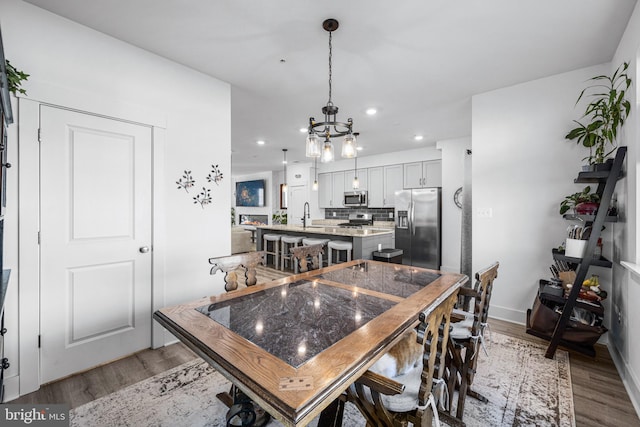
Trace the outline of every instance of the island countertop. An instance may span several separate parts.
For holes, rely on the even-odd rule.
[[[360,237],[377,236],[394,233],[394,229],[388,229],[388,230],[377,228],[376,229],[366,228],[359,229],[355,228],[343,228],[335,226],[310,226],[304,227],[297,225],[272,225],[270,226],[256,226],[256,228],[275,231],[284,233],[291,232],[311,234],[332,235],[350,237]]]

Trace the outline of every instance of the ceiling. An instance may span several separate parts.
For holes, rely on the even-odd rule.
[[[306,0],[189,0],[25,0],[40,7],[114,37],[230,83],[232,115],[232,171],[234,175],[282,169],[282,148],[288,148],[288,162],[305,161],[304,136],[299,129],[307,126],[309,117],[322,118],[321,108],[328,101],[328,35],[321,23],[329,17],[339,20],[340,28],[333,33],[333,103],[339,107],[339,121],[353,118],[363,156],[435,145],[435,141],[471,135],[471,95],[609,61],[611,60],[635,5],[636,0],[499,0],[465,1],[405,0],[395,3],[367,0],[326,0],[322,2]],[[375,117],[364,113],[368,107],[378,108]],[[414,135],[424,135],[423,141],[414,141]],[[255,143],[260,139],[266,142],[262,147]]]

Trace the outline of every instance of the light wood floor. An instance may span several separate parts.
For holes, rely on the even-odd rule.
[[[191,360],[198,357],[181,343],[154,350],[145,350],[130,356],[70,377],[43,386],[36,392],[21,397],[9,403],[37,403],[42,404],[67,403],[73,408],[113,392]],[[570,364],[577,427],[628,426],[640,426],[640,422],[606,347],[598,346],[596,359],[570,352]],[[526,334],[524,326],[490,318],[490,324],[493,331],[546,345],[546,341]],[[267,268],[263,273],[266,278],[275,279],[283,274]]]

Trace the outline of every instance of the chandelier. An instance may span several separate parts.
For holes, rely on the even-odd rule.
[[[323,28],[329,32],[329,98],[327,103],[322,109],[324,116],[324,121],[317,123],[314,117],[310,117],[308,131],[308,135],[306,139],[306,156],[314,158],[320,157],[321,162],[326,163],[334,160],[334,148],[331,139],[342,136],[345,137],[342,144],[341,156],[344,158],[353,158],[357,156],[356,136],[352,131],[353,120],[349,117],[346,123],[337,121],[338,107],[332,103],[332,32],[338,29],[339,25],[338,21],[334,19],[328,19],[323,22]],[[321,146],[320,138],[325,138]]]

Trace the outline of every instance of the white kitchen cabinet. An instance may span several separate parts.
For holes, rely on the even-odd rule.
[[[395,203],[395,192],[402,189],[403,179],[403,165],[391,165],[384,167],[384,192],[383,207],[394,207]]]
[[[319,173],[318,176],[318,204],[319,208],[332,208],[331,203],[333,194],[332,191],[332,173]]]
[[[359,183],[359,187],[357,191],[363,191],[368,190],[368,172],[366,168],[357,170],[357,175]],[[344,173],[344,192],[352,191],[356,191],[353,187],[354,170],[345,170]]]
[[[343,208],[343,201],[345,189],[345,174],[344,170],[339,172],[332,172],[332,200],[331,207],[336,208]]]
[[[384,167],[381,166],[379,167],[368,168],[368,206],[374,208],[380,208],[384,206]]]
[[[393,207],[395,200],[395,192],[402,189],[403,181],[403,165],[390,165],[388,166],[369,168],[368,171],[368,206],[374,208]]]
[[[404,176],[403,185],[404,189],[434,187],[442,187],[442,164],[441,160],[431,161],[417,162],[404,164]]]

